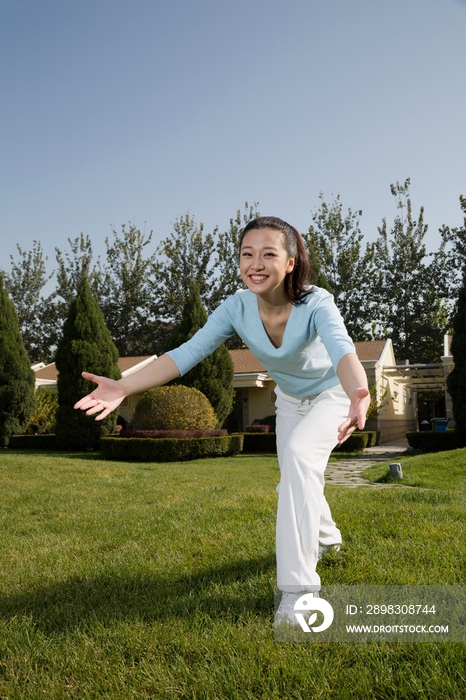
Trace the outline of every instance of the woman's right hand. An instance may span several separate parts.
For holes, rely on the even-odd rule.
[[[98,413],[95,420],[103,420],[106,416],[117,408],[126,396],[119,382],[108,378],[85,372],[81,375],[87,380],[94,382],[98,385],[97,388],[77,402],[73,408],[86,411],[86,415],[92,415]]]

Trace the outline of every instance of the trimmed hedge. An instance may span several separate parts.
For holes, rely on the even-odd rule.
[[[243,433],[244,440],[243,447],[243,452],[254,453],[269,453],[276,454],[276,437],[275,433],[266,432],[268,433],[260,432],[262,433]]]
[[[250,453],[276,453],[276,437],[275,433],[248,433],[244,433],[244,438],[243,451]],[[369,438],[376,439],[377,435],[377,431],[368,431],[364,432],[354,433],[340,446],[335,447],[333,451],[354,452],[362,452],[368,444]]]
[[[416,432],[414,431],[405,433],[410,447],[423,452],[435,452],[452,450],[462,447],[461,441],[458,434],[455,430],[449,430],[442,432]]]
[[[209,437],[216,437],[229,435],[227,429],[197,430],[146,430],[136,430],[124,428],[120,432],[120,437],[125,438],[151,438],[155,439],[166,438],[186,438]]]
[[[356,453],[361,452],[367,447],[369,438],[368,432],[360,432],[358,433],[354,432],[344,443],[335,447],[333,452],[343,451],[341,452],[352,452]]]
[[[367,434],[368,438],[367,447],[373,447],[379,445],[380,439],[380,435],[381,435],[380,431],[365,430],[361,431],[358,430],[353,433],[357,435],[362,434]]]
[[[228,436],[192,438],[137,438],[105,437],[101,439],[100,444],[101,455],[106,459],[119,461],[151,462],[162,462],[185,461],[209,457],[229,456],[241,452],[243,445],[242,435],[230,435]]]
[[[18,435],[10,437],[9,447],[15,449],[37,449],[52,450],[56,449],[55,434],[43,434],[35,435],[27,434],[25,435]]]

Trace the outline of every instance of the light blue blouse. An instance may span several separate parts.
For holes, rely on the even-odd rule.
[[[345,354],[356,353],[354,345],[347,332],[332,295],[322,288],[314,287],[303,304],[293,306],[286,326],[281,347],[276,349],[269,339],[260,317],[256,295],[248,290],[240,290],[223,302],[209,317],[205,325],[188,341],[177,348],[166,353],[172,358],[182,375],[211,353],[224,341],[236,332],[267,370],[282,392],[299,399],[318,394],[340,383],[335,370]]]

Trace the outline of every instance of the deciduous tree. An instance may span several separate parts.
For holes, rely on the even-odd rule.
[[[441,245],[438,251],[434,254],[433,265],[435,268],[438,285],[443,297],[450,301],[451,313],[451,320],[456,312],[456,305],[463,279],[463,272],[466,266],[466,197],[460,195],[459,200],[464,219],[461,227],[451,228],[445,224],[440,230],[441,238]]]
[[[161,242],[157,249],[158,259],[154,266],[154,270],[158,297],[160,301],[160,312],[164,320],[176,323],[180,321],[184,305],[189,295],[191,281],[196,280],[201,298],[206,306],[210,310],[210,298],[216,262],[211,260],[215,247],[216,228],[213,233],[205,233],[203,224],[196,224],[189,212],[175,221],[173,234]]]
[[[51,351],[48,339],[48,334],[53,313],[51,305],[52,295],[42,296],[43,289],[54,273],[47,273],[46,266],[47,257],[44,258],[41,242],[34,241],[32,250],[26,252],[17,244],[18,256],[18,261],[11,256],[11,273],[5,277],[5,283],[17,314],[24,345],[29,357],[32,362],[49,362],[51,358]]]
[[[424,208],[420,208],[418,218],[414,220],[409,193],[410,179],[401,184],[391,185],[391,191],[396,200],[399,211],[389,235],[385,218],[379,231],[379,238],[375,245],[375,255],[380,270],[373,276],[371,296],[377,302],[374,308],[373,331],[375,337],[391,337],[396,357],[401,360],[408,359],[413,362],[428,362],[439,361],[443,345],[442,340],[447,326],[449,312],[448,303],[438,294],[434,268],[429,265],[424,239],[427,229],[424,219]]]
[[[359,221],[362,211],[360,210],[353,212],[350,208],[345,215],[339,194],[330,205],[325,201],[322,193],[320,208],[313,213],[313,221],[307,233],[303,235],[317,275],[316,284],[330,288],[350,334],[354,340],[369,340],[372,303],[368,290],[374,263],[372,246],[366,245],[364,251],[362,245],[363,235],[360,230]]]
[[[121,235],[113,229],[113,240],[106,239],[107,253],[100,291],[101,305],[108,328],[121,356],[152,354],[160,354],[163,331],[158,320],[159,302],[155,289],[154,270],[157,264],[157,253],[145,253],[151,242],[153,231],[146,235],[134,226],[130,224],[128,229],[122,225]]]

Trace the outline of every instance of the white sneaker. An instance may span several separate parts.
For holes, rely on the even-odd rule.
[[[340,551],[340,544],[335,544],[326,546],[319,545],[318,558],[319,561],[322,557],[322,556],[333,550],[337,552]]]
[[[304,590],[296,593],[287,592],[283,592],[282,595],[279,606],[275,614],[274,623],[275,628],[283,623],[291,624],[295,626],[300,627],[299,623],[295,615],[295,611],[294,606],[298,599],[306,593]],[[313,593],[313,597],[319,597],[318,590]],[[307,592],[309,596],[311,594]]]

